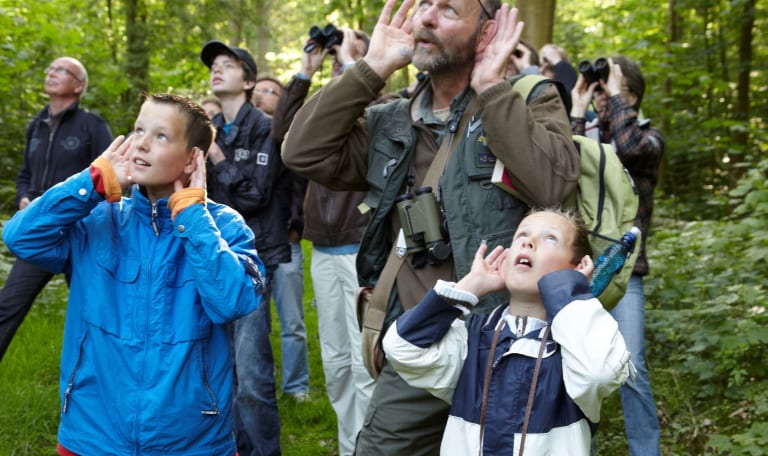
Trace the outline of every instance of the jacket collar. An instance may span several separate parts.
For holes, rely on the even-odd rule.
[[[73,112],[77,111],[79,108],[79,101],[75,101],[57,114],[57,118],[61,119]],[[50,118],[50,105],[47,105],[38,113],[37,118],[44,121],[48,121]]]
[[[133,184],[131,191],[131,197],[130,199],[133,210],[140,214],[140,219],[148,223],[152,223],[153,211],[153,205],[147,197],[141,190],[141,187],[137,184]],[[155,207],[156,213],[154,217],[155,223],[160,231],[163,231],[172,229],[171,212],[168,206],[168,198],[162,198],[156,202]]]
[[[247,121],[252,111],[258,111],[258,114],[264,115],[261,111],[256,109],[250,102],[244,102],[241,106],[227,133],[225,135],[224,130],[225,122],[223,114],[217,114],[212,121],[217,130],[217,137],[220,136],[224,138],[224,144],[228,146],[232,145],[236,140],[238,136],[240,128],[241,128],[247,125]]]

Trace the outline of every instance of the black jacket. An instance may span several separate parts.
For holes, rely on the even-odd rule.
[[[98,115],[79,108],[79,103],[75,102],[63,111],[57,126],[52,132],[49,120],[49,106],[45,107],[33,118],[28,127],[22,166],[16,181],[17,194],[15,200],[16,208],[23,197],[28,197],[32,201],[54,185],[79,172],[89,166],[91,162],[105,151],[112,141],[112,134],[106,121]]]
[[[255,245],[262,262],[268,266],[291,261],[291,255],[287,229],[290,213],[292,180],[281,160],[279,146],[270,138],[271,118],[247,102],[241,107],[229,131],[225,134],[223,113],[216,115],[213,120],[217,130],[216,142],[227,159],[213,166],[209,161],[207,182],[209,195],[215,201],[228,205],[242,214],[255,236]]]

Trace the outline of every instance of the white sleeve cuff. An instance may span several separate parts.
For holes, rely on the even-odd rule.
[[[461,290],[455,288],[456,283],[438,280],[434,287],[435,292],[450,304],[461,311],[465,316],[469,314],[471,310],[479,301],[478,297],[469,292]]]

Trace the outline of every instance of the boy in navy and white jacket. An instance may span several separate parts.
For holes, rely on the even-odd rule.
[[[526,455],[589,455],[591,434],[599,420],[601,401],[627,379],[630,370],[629,353],[615,321],[590,292],[588,279],[594,269],[586,228],[576,214],[557,210],[546,210],[531,213],[519,225],[510,248],[497,247],[487,257],[485,244],[479,248],[469,274],[457,283],[439,281],[418,305],[401,315],[389,329],[383,343],[387,359],[410,385],[423,388],[452,405],[441,446],[442,455],[518,455],[522,439]],[[469,313],[478,296],[506,288],[510,294],[509,305],[498,307],[489,315]],[[545,343],[528,426],[524,438],[522,432],[535,367],[547,325],[552,330]],[[489,380],[485,386],[491,346],[498,331]]]

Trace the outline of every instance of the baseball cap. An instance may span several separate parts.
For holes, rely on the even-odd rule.
[[[217,40],[210,40],[203,47],[200,54],[200,59],[209,69],[217,56],[223,54],[228,54],[233,56],[239,60],[255,75],[257,74],[257,66],[253,58],[249,52],[241,48],[229,46],[222,42]]]

